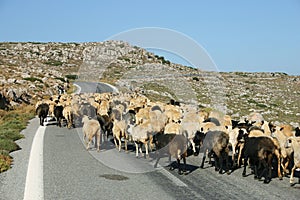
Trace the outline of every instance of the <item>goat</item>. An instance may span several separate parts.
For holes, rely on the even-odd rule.
[[[225,159],[225,172],[229,173],[228,160],[228,154],[229,148],[228,150],[229,136],[225,132],[221,131],[208,131],[205,135],[204,139],[203,140],[203,144],[200,148],[200,152],[204,152],[204,153],[200,167],[203,168],[206,157],[206,153],[207,151],[209,157],[213,154],[215,162],[215,171],[219,171],[220,175],[223,171],[223,162]]]
[[[187,140],[183,135],[173,134],[167,134],[159,133],[153,136],[153,140],[156,146],[156,150],[158,151],[157,158],[156,162],[154,166],[156,168],[160,159],[165,152],[169,155],[169,161],[171,160],[171,156],[175,158],[176,158],[178,167],[178,174],[186,174],[186,167],[187,147]],[[183,159],[183,163],[184,163],[183,169],[181,169],[180,164],[180,160]],[[170,170],[174,169],[171,165]]]

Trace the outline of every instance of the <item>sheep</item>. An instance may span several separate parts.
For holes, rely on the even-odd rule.
[[[129,123],[128,128],[127,130],[128,134],[130,134],[132,140],[135,144],[136,150],[136,156],[138,159],[139,155],[139,151],[142,155],[141,145],[143,145],[144,144],[146,152],[146,158],[150,157],[149,156],[148,149],[148,143],[150,139],[150,134],[152,137],[152,129],[150,121],[146,121],[141,124],[134,124],[136,125],[130,124]]]
[[[272,133],[271,132],[272,137],[277,139],[280,150],[281,158],[281,165],[283,169],[283,173],[284,175],[289,173],[288,169],[287,168],[291,159],[292,159],[292,149],[290,148],[285,148],[285,144],[288,137],[282,132],[284,128],[282,127],[276,127],[274,126],[270,128]]]
[[[104,116],[97,115],[97,119],[100,124],[101,128],[102,127],[106,140],[108,139],[109,135],[113,135],[112,131],[113,125],[113,121],[111,116],[103,115]]]
[[[144,121],[149,120],[150,117],[149,116],[150,107],[145,107],[147,108],[143,108],[139,109],[139,110],[136,114],[136,123],[139,124],[143,123]]]
[[[203,122],[200,124],[200,128],[201,132],[206,133],[210,130],[215,129],[216,128],[216,124],[212,122]]]
[[[45,103],[42,103],[38,105],[36,109],[36,113],[38,116],[40,120],[40,125],[43,126],[44,120],[47,116],[49,111],[49,105]]]
[[[264,180],[264,183],[268,183],[271,181],[272,171],[272,162],[273,154],[275,154],[276,148],[275,144],[274,143],[271,138],[267,137],[250,137],[249,138],[247,134],[244,135],[245,144],[244,149],[243,148],[245,158],[244,163],[244,167],[242,175],[245,177],[246,175],[246,167],[248,160],[249,159],[250,159],[250,163],[254,166],[254,175],[255,180],[256,178],[261,179],[261,178],[266,170],[266,176]],[[263,170],[260,174],[259,172],[260,166],[263,165]]]
[[[109,111],[109,101],[107,100],[102,100],[100,104],[98,105],[97,110],[97,114],[101,116],[106,115],[108,115]]]
[[[124,138],[125,144],[125,149],[127,153],[127,144],[128,136],[125,130],[127,126],[126,125],[125,120],[120,120],[122,121],[116,120],[114,120],[113,123],[112,131],[114,140],[115,146],[118,150],[120,153],[121,149],[121,138]],[[116,140],[118,140],[118,145],[116,141]]]
[[[90,143],[91,143],[94,137],[95,137],[95,148],[96,146],[98,153],[100,150],[100,141],[101,137],[100,137],[102,133],[102,130],[98,121],[94,119],[89,119],[89,117],[85,115],[84,115],[82,119],[83,126],[82,131],[83,129],[83,140],[87,146],[86,147],[87,150],[89,150]],[[86,143],[86,136],[88,139],[88,143]]]
[[[151,110],[149,113],[149,119],[151,126],[151,132],[153,133],[149,134],[149,140],[150,150],[152,151],[153,146],[154,148],[153,139],[153,135],[158,133],[162,133],[164,130],[166,124],[167,118],[163,112],[159,110]]]
[[[243,134],[239,134],[238,139],[240,141],[245,141],[242,139],[245,134],[248,134],[247,137],[266,137],[270,139],[271,139],[275,146],[275,150],[274,153],[277,159],[277,172],[279,180],[282,180],[281,167],[280,169],[281,164],[281,160],[280,145],[277,139],[278,138],[274,138],[264,133],[263,130],[258,129],[254,128],[249,128],[250,132],[248,133],[244,131]],[[241,143],[240,144],[240,148],[238,156],[238,163],[237,161],[238,167],[241,165],[241,160],[242,154],[244,147],[244,142],[243,142]]]
[[[85,115],[89,116],[90,117],[95,119],[96,117],[96,108],[88,102],[85,102],[81,104],[80,108],[80,112],[82,116]]]
[[[229,144],[231,145],[232,149],[232,155],[233,167],[239,167],[240,165],[241,151],[241,147],[239,150],[238,157],[238,161],[236,164],[236,161],[235,156],[237,148],[240,146],[240,141],[239,135],[243,135],[247,133],[247,130],[243,128],[237,128],[237,127],[229,131]]]
[[[290,185],[293,186],[294,184],[294,172],[295,170],[300,168],[300,142],[298,138],[298,141],[296,137],[289,137],[286,142],[285,146],[286,148],[290,148],[294,151],[293,152],[294,165],[291,171],[290,180]]]
[[[196,132],[200,130],[199,116],[196,112],[192,111],[186,112],[181,122],[181,126],[180,133],[186,137],[188,139],[192,146],[192,148],[194,155],[198,155],[197,154],[194,141],[193,140],[195,136]]]
[[[167,123],[164,129],[164,133],[166,134],[170,134],[174,133],[178,135],[179,134],[180,134],[181,125],[180,123],[170,122],[168,123]]]
[[[183,135],[173,134],[167,134],[159,133],[153,136],[153,140],[156,146],[156,150],[158,151],[157,158],[156,162],[154,166],[156,168],[160,159],[165,152],[169,155],[169,161],[171,161],[171,156],[175,158],[176,158],[178,167],[178,174],[186,174],[186,167],[187,147],[187,140]],[[180,160],[183,159],[183,163],[184,163],[183,169],[181,169],[180,164]],[[170,170],[173,170],[173,167],[171,165]]]
[[[56,119],[57,123],[57,126],[61,127],[61,121],[63,118],[63,106],[61,105],[56,105],[54,108],[54,115]]]
[[[203,168],[206,157],[206,150],[208,153],[209,158],[212,154],[213,154],[215,162],[215,171],[219,171],[220,175],[223,171],[223,162],[225,158],[225,167],[224,169],[227,174],[229,174],[228,160],[228,156],[229,148],[228,150],[229,136],[225,132],[221,131],[208,131],[205,136],[203,140],[203,144],[200,148],[200,152],[204,152],[204,153],[200,167],[201,168]]]
[[[67,126],[69,129],[73,126],[74,128],[73,117],[73,111],[71,106],[65,106],[63,110],[63,115],[64,117],[67,121]]]
[[[213,118],[211,117],[209,118],[208,118],[203,121],[204,123],[207,122],[211,122],[215,124],[216,126],[220,126],[221,125],[218,119],[217,118]]]
[[[173,105],[167,105],[165,106],[164,107],[164,111],[165,115],[167,118],[167,122],[177,122],[175,123],[179,122],[182,116],[181,110],[177,107]]]

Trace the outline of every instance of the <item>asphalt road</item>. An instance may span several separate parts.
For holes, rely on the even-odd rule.
[[[300,198],[300,183],[290,188],[289,179],[285,177],[281,182],[276,177],[268,184],[253,179],[253,174],[246,177],[242,177],[242,170],[238,169],[229,175],[225,174],[221,175],[215,172],[213,168],[208,166],[204,169],[197,168],[200,164],[202,155],[196,156],[189,156],[187,159],[189,173],[186,175],[178,175],[176,170],[169,172],[167,158],[160,159],[160,166],[157,170],[153,168],[154,161],[154,152],[150,153],[150,158],[135,158],[135,153],[131,144],[128,152],[123,151],[119,152],[115,149],[113,144],[109,141],[104,142],[101,146],[101,151],[97,152],[93,147],[88,152],[82,140],[82,133],[81,128],[67,129],[66,127],[60,128],[50,124],[45,130],[43,145],[43,168],[42,172],[43,184],[43,199],[73,199],[161,199],[287,199],[291,200]],[[19,200],[24,198],[24,194],[27,175],[28,162],[34,136],[39,127],[37,118],[31,120],[27,128],[23,132],[25,138],[18,141],[21,150],[12,153],[14,160],[14,164],[11,169],[6,172],[0,174],[0,200]],[[87,88],[91,88],[91,84],[79,83],[82,91],[87,91]]]
[[[46,129],[44,139],[44,167],[43,171],[44,191],[44,199],[299,199],[300,195],[300,184],[296,184],[293,188],[289,186],[289,179],[285,178],[281,181],[274,177],[268,185],[253,179],[253,175],[243,178],[241,168],[229,175],[225,174],[221,175],[215,172],[214,169],[208,166],[204,169],[198,168],[202,155],[196,156],[191,156],[187,158],[189,174],[185,175],[178,175],[176,169],[170,172],[167,166],[167,158],[163,158],[160,162],[163,167],[156,169],[153,168],[154,159],[154,152],[152,152],[149,159],[142,158],[135,158],[135,153],[131,147],[127,153],[124,151],[118,152],[110,141],[104,142],[101,146],[101,151],[97,152],[93,147],[88,151],[85,148],[82,138],[81,128],[69,129],[65,128],[59,128],[53,125],[49,125]],[[27,138],[18,142],[22,150],[13,153],[15,161],[12,169],[4,173],[0,174],[0,199],[14,200],[23,199],[29,153],[32,139],[38,123],[38,119],[34,118],[30,123],[27,129],[23,132]]]

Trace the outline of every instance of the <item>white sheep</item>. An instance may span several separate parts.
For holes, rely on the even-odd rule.
[[[88,116],[85,115],[82,119],[83,126],[82,131],[83,129],[83,141],[87,144],[86,148],[88,151],[91,142],[95,136],[95,148],[96,146],[98,153],[100,150],[100,139],[101,139],[100,135],[102,131],[102,130],[98,121],[94,119],[89,119]],[[86,136],[88,139],[88,143],[86,143]]]
[[[144,144],[146,152],[146,157],[149,157],[148,150],[148,142],[150,139],[150,134],[152,137],[152,129],[150,121],[146,121],[141,124],[135,125],[129,124],[129,126],[128,133],[129,133],[131,137],[133,142],[135,143],[136,149],[136,157],[140,156],[139,155],[139,151],[142,155],[142,152],[141,145]]]
[[[292,187],[294,180],[294,173],[295,169],[300,169],[300,144],[297,138],[298,137],[289,137],[286,142],[285,148],[286,146],[286,148],[290,147],[293,151],[294,165],[291,171],[290,179],[290,183]]]
[[[113,122],[113,126],[112,131],[114,139],[114,141],[115,145],[119,152],[121,151],[121,138],[124,138],[125,144],[125,149],[127,152],[127,144],[128,136],[125,130],[126,128],[126,124],[125,120],[120,120],[120,121],[115,119]],[[116,140],[118,140],[118,145],[116,141]]]

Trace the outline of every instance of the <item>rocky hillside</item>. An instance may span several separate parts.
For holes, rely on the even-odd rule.
[[[169,62],[163,57],[158,56],[143,49],[120,41],[105,41],[107,42],[79,43],[0,43],[0,65],[1,69],[0,80],[0,90],[3,95],[9,93],[11,99],[19,97],[23,94],[28,94],[28,101],[32,102],[36,99],[57,93],[58,87],[64,87],[66,90],[72,88],[72,81],[76,78],[82,81],[103,81],[114,85],[122,91],[137,89],[153,100],[168,101],[171,97],[182,102],[187,102],[195,104],[207,109],[218,109],[237,118],[245,116],[254,111],[261,112],[266,120],[290,123],[296,126],[300,124],[300,103],[299,99],[300,89],[300,76],[292,76],[282,73],[252,73],[236,72],[228,73],[208,72]],[[18,106],[24,102],[13,102],[14,106]]]

